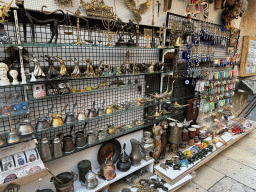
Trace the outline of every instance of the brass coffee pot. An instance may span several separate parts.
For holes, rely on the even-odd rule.
[[[107,133],[111,135],[115,133],[117,128],[118,129],[119,129],[127,125],[125,125],[125,124],[116,128],[115,129],[114,124],[109,124],[107,128]]]
[[[68,105],[68,103],[63,109],[60,114],[54,114],[52,115],[52,119],[51,126],[54,127],[58,127],[63,125],[64,123],[62,119],[62,114],[66,109]]]
[[[8,134],[8,138],[7,142],[11,144],[12,143],[18,142],[20,139],[17,133],[13,128],[11,117],[10,113],[8,114],[9,118],[10,128],[10,133]]]
[[[112,114],[113,113],[113,109],[112,109],[115,104],[116,104],[117,100],[110,106],[106,106],[106,110],[105,113],[108,114]]]

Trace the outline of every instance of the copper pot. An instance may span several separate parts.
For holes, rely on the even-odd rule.
[[[99,173],[100,177],[102,177],[104,179],[109,181],[110,180],[114,179],[116,177],[115,168],[114,164],[113,163],[112,157],[113,153],[110,153],[108,157],[106,159],[105,163],[104,163],[101,165]]]

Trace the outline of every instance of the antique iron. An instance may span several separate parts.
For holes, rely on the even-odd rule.
[[[93,101],[93,105],[91,109],[88,109],[88,116],[87,114],[88,118],[92,118],[97,116],[97,112],[95,106],[95,101]]]
[[[138,141],[134,139],[131,139],[130,141],[132,146],[132,150],[130,156],[131,162],[133,166],[140,166],[142,158],[141,152],[140,149],[141,143]]]
[[[62,183],[59,182],[56,178],[52,177],[50,181],[50,182],[54,182],[54,186],[55,186],[57,192],[74,192],[74,182],[77,178],[77,174],[76,174],[72,172],[64,172],[62,173],[61,173],[56,176]]]
[[[85,180],[85,185],[86,189],[90,189],[89,190],[96,188],[98,184],[98,179],[96,178],[96,174],[90,170],[89,171],[86,175],[85,178],[86,182]]]
[[[113,153],[110,153],[106,159],[105,163],[102,164],[99,171],[98,175],[102,178],[108,181],[114,179],[116,176],[115,170],[115,166],[114,166],[112,157]]]
[[[46,137],[42,139],[41,142],[41,157],[43,161],[48,161],[52,159],[52,156],[49,143],[48,139]]]
[[[76,148],[83,148],[86,144],[86,139],[84,135],[84,132],[83,131],[79,131],[77,132],[76,133],[76,137],[75,144]]]
[[[20,121],[20,124],[18,130],[18,134],[23,136],[24,135],[28,135],[33,133],[34,131],[33,126],[32,128],[31,121],[28,119],[24,119]]]
[[[89,171],[92,170],[91,163],[89,160],[83,160],[79,162],[77,166],[78,168],[79,176],[79,180],[83,186],[85,185],[86,181],[86,176]]]
[[[17,133],[16,132],[13,128],[11,117],[10,112],[8,115],[9,117],[10,131],[8,135],[8,139],[7,142],[10,143],[14,143],[19,141],[20,139]]]
[[[152,133],[148,131],[145,131],[141,142],[142,147],[144,152],[144,156],[143,158],[147,161],[153,158],[150,157],[150,152],[152,152],[155,146],[154,144],[154,140],[155,139],[151,138]]]
[[[63,153],[62,150],[62,146],[61,141],[59,137],[55,137],[53,141],[53,157],[56,158],[62,157]]]
[[[125,152],[126,143],[124,143],[123,148],[123,153],[122,153],[120,158],[118,162],[117,163],[117,169],[121,171],[121,172],[125,172],[129,170],[131,167],[131,160],[130,162],[129,158],[126,157],[127,154]]]

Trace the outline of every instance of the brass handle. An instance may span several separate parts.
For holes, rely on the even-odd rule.
[[[9,115],[9,121],[11,132],[15,132],[14,131],[11,118],[11,114],[9,112],[8,117]]]
[[[125,124],[123,125],[122,125],[116,128],[117,129],[119,129],[126,126],[126,124]]]

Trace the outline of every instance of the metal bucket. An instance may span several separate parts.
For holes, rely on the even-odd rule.
[[[58,174],[56,177],[62,181],[63,183],[64,184],[59,183],[53,176],[50,181],[55,183],[54,184],[54,185],[56,189],[56,192],[74,192],[74,182],[77,178],[77,174],[76,174],[73,172],[65,172]]]

